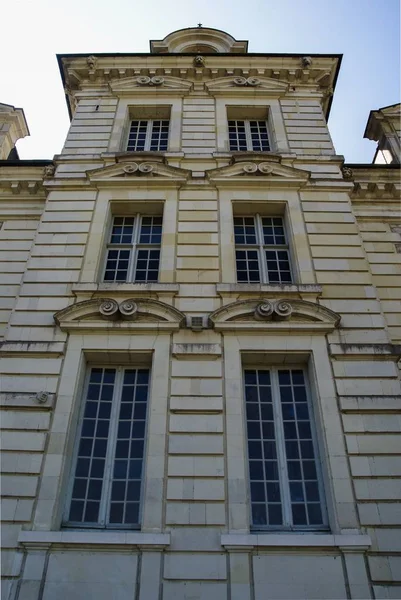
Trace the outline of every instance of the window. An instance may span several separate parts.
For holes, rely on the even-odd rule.
[[[232,151],[270,151],[270,147],[267,123],[266,121],[254,120],[229,120],[228,122],[230,149]]]
[[[94,367],[90,371],[85,393],[85,400],[79,425],[79,439],[68,512],[68,523],[75,526],[108,527],[138,527],[141,491],[149,379],[149,370],[143,369]]]
[[[131,122],[127,147],[127,151],[167,151],[168,144],[169,120],[165,119],[161,120],[132,120]]]
[[[237,279],[239,283],[245,282],[250,283],[260,282],[265,283],[290,283],[292,280],[290,266],[288,246],[282,217],[272,217],[256,215],[247,217],[234,217],[234,232],[235,236]]]
[[[322,494],[318,465],[318,456],[304,371],[299,369],[252,369],[244,371],[246,413],[252,519],[252,524],[255,528],[306,529],[321,529],[325,527],[325,517],[323,509]]]
[[[162,226],[162,216],[143,216],[138,215],[134,216],[114,216],[108,244],[104,277],[105,282],[123,282],[127,281],[142,282],[153,282],[158,280]]]

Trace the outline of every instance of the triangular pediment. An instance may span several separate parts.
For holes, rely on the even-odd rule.
[[[185,95],[189,93],[193,86],[193,82],[176,77],[163,75],[164,76],[154,75],[139,75],[109,82],[109,87],[113,94],[120,96],[125,95],[129,95],[133,92],[137,95],[142,93],[148,95],[155,92],[159,95],[163,93]]]
[[[87,176],[91,182],[98,183],[120,183],[125,184],[147,182],[152,182],[156,183],[160,180],[166,183],[170,180],[172,183],[186,181],[190,175],[190,171],[183,169],[169,166],[163,163],[162,160],[148,159],[141,157],[137,159],[133,152],[132,158],[126,158],[116,164],[87,172]]]
[[[178,329],[185,324],[185,315],[172,306],[160,301],[148,298],[132,298],[121,301],[110,298],[97,298],[89,300],[78,302],[53,314],[56,323],[63,331],[95,329],[116,329],[120,332],[125,329],[150,330],[173,330]]]
[[[205,86],[211,95],[217,95],[222,94],[227,95],[264,95],[268,94],[272,96],[281,96],[285,95],[288,89],[288,84],[271,78],[254,76],[245,77],[232,75],[223,77],[206,82]]]
[[[258,155],[254,153],[249,153],[249,158],[245,153],[238,157],[234,157],[234,164],[207,171],[208,178],[212,181],[225,181],[244,179],[248,182],[253,181],[257,182],[260,179],[269,180],[270,183],[280,183],[285,181],[288,184],[302,184],[307,182],[310,177],[310,172],[281,164],[281,157],[273,154],[270,158],[267,154],[262,155]]]
[[[237,301],[224,306],[213,312],[209,318],[213,326],[217,331],[228,330],[258,330],[273,329],[279,331],[295,330],[313,332],[330,332],[339,325],[341,317],[333,311],[319,304],[297,299],[270,299],[258,298]]]

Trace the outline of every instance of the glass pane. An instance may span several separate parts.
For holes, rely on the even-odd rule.
[[[144,447],[149,371],[144,369],[126,369],[124,373],[121,400],[118,417],[117,437],[115,451],[111,502],[109,514],[109,524],[125,524],[134,525],[139,523],[139,506],[141,491],[142,469]]]
[[[108,398],[112,398],[116,373],[115,369],[105,369],[93,368],[90,373],[83,418],[81,424],[79,447],[74,479],[72,497],[69,516],[69,521],[94,523],[98,522],[100,501],[103,489],[103,482],[105,458],[107,448],[110,420],[110,412],[106,410],[106,417],[100,409],[105,405],[111,404]]]

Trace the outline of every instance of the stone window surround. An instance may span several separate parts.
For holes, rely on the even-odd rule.
[[[161,250],[159,268],[159,283],[173,283],[175,270],[175,258],[174,247],[168,241],[176,238],[178,201],[177,189],[158,190],[134,189],[129,190],[120,188],[115,190],[100,190],[97,197],[90,230],[86,246],[87,250],[84,259],[79,283],[93,283],[102,280],[106,254],[107,237],[109,233],[113,216],[133,216],[138,213],[145,214],[163,215]]]
[[[109,365],[115,364],[131,366],[151,366],[151,377],[149,393],[148,420],[148,438],[144,461],[142,518],[141,532],[161,533],[163,526],[163,493],[164,459],[166,452],[166,428],[168,397],[168,390],[164,382],[168,380],[169,362],[164,359],[169,354],[170,342],[170,333],[161,333],[130,336],[115,332],[108,336],[104,349],[99,349],[99,337],[95,334],[87,334],[71,333],[62,371],[52,425],[49,434],[48,451],[44,459],[43,473],[38,491],[38,499],[33,518],[33,530],[59,531],[61,525],[71,470],[71,463],[84,381],[88,364],[101,363]]]
[[[294,284],[316,284],[316,278],[312,263],[311,255],[298,191],[267,190],[262,188],[252,192],[251,198],[248,191],[221,189],[219,194],[220,216],[221,255],[222,283],[238,284],[237,277],[235,257],[234,230],[234,215],[242,216],[260,214],[264,216],[283,216],[289,250],[292,276]]]
[[[216,142],[217,148],[217,152],[230,152],[228,124],[228,116],[230,107],[240,110],[242,106],[246,112],[248,120],[250,117],[250,112],[254,109],[255,113],[262,108],[266,109],[268,125],[270,147],[272,152],[283,154],[288,154],[290,150],[279,99],[259,98],[250,98],[249,100],[245,98],[217,98],[215,99],[216,105],[216,129],[217,137]]]
[[[231,400],[225,405],[227,457],[227,473],[229,517],[228,530],[233,533],[250,533],[251,514],[248,490],[240,482],[248,482],[245,425],[245,404],[243,396],[242,372],[244,365],[255,365],[288,364],[288,359],[294,363],[306,365],[309,379],[320,456],[322,463],[323,482],[330,530],[334,534],[359,532],[359,525],[355,508],[344,437],[337,405],[336,391],[331,373],[331,365],[324,336],[290,335],[273,335],[258,337],[248,334],[237,335],[226,331],[224,335],[225,359],[224,369],[225,397]]]
[[[169,116],[170,122],[168,146],[168,152],[179,152],[181,148],[181,126],[183,106],[183,102],[182,98],[171,97],[167,93],[161,97],[154,98],[154,95],[127,98],[120,98],[118,104],[109,143],[108,152],[113,153],[126,152],[126,144],[131,121],[136,109],[148,107],[151,115],[153,109],[154,114],[159,106],[162,111],[164,116],[167,105],[169,108]]]

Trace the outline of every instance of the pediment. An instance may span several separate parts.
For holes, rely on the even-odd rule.
[[[132,152],[132,158],[126,158],[116,164],[87,172],[87,176],[91,182],[117,182],[130,184],[134,181],[137,183],[148,183],[155,180],[184,182],[189,178],[191,171],[170,166],[165,164],[161,161],[150,158],[137,157]]]
[[[144,298],[126,299],[122,301],[118,301],[112,298],[97,298],[79,302],[59,311],[54,314],[54,319],[56,323],[63,331],[95,329],[115,329],[119,331],[130,330],[146,330],[165,330],[170,331],[178,329],[185,323],[185,315],[170,305],[154,299]]]
[[[232,75],[214,79],[205,83],[205,87],[212,96],[221,94],[228,95],[264,95],[268,94],[276,97],[285,95],[288,89],[288,84],[271,78],[255,76],[251,76],[245,77]]]
[[[274,182],[279,183],[285,181],[286,185],[292,182],[296,184],[302,184],[307,182],[310,177],[310,172],[281,164],[281,157],[274,155],[270,157],[265,155],[258,155],[254,153],[249,153],[249,156],[242,154],[240,157],[234,158],[235,162],[231,165],[207,171],[207,175],[210,180],[216,181],[222,181],[231,179],[246,178],[247,182],[252,180],[257,181],[259,178],[268,180],[272,183]]]
[[[193,87],[193,83],[187,80],[167,75],[160,76],[158,75],[140,75],[108,82],[112,93],[118,96],[130,95],[134,92],[136,96],[140,94],[148,95],[153,93],[164,94],[162,93],[185,95],[189,93]]]
[[[236,301],[214,311],[208,318],[216,331],[227,330],[274,330],[278,332],[291,330],[326,333],[330,332],[339,325],[341,317],[333,311],[318,304],[297,299],[269,299],[260,298]]]

